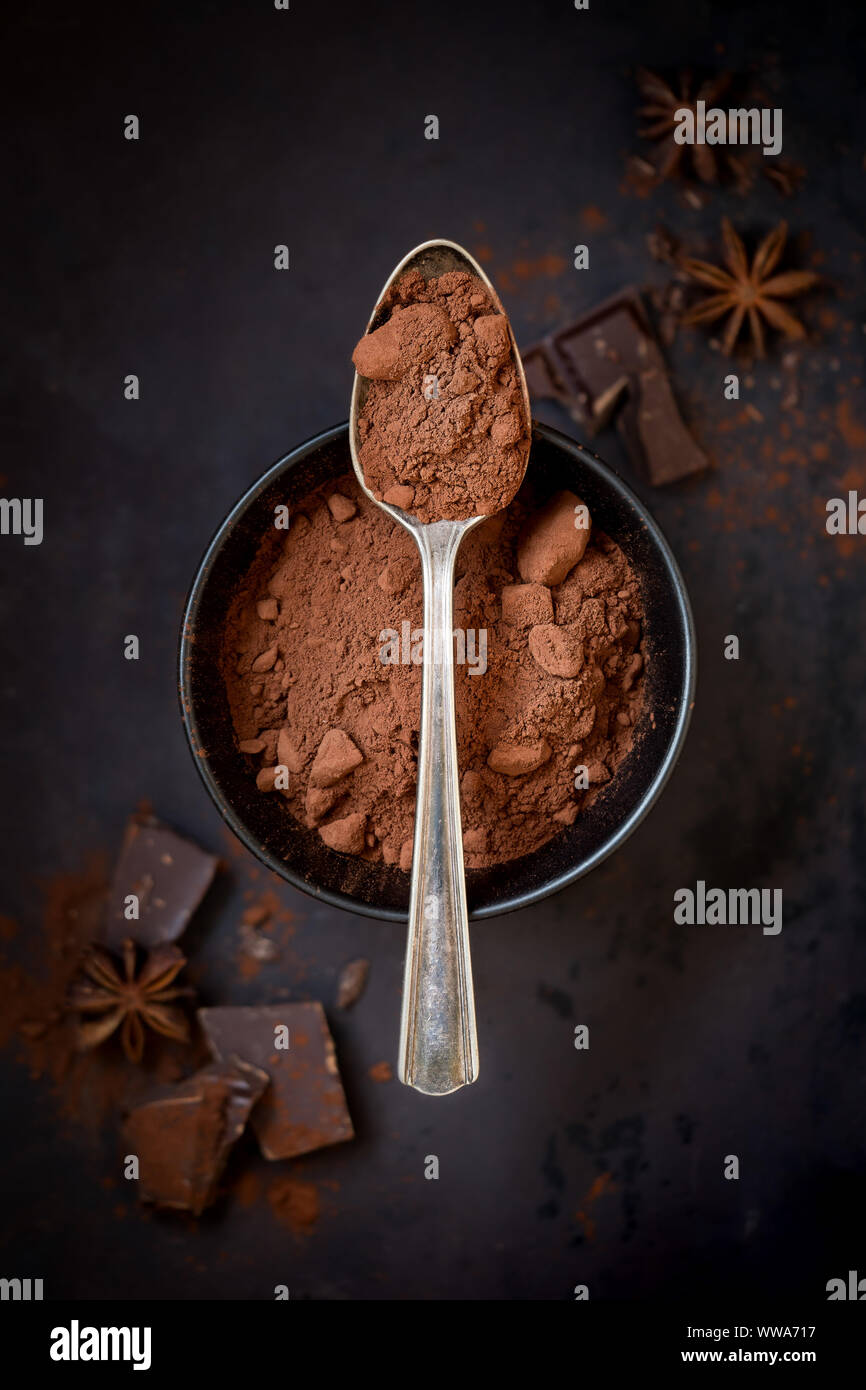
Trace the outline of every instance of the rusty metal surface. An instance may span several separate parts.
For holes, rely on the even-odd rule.
[[[864,857],[863,853],[864,537],[828,538],[822,525],[825,499],[864,485],[862,373],[862,84],[855,62],[863,14],[779,5],[608,7],[581,12],[564,4],[401,7],[406,43],[381,45],[358,7],[149,6],[146,14],[98,5],[55,21],[39,8],[3,20],[13,59],[7,93],[15,221],[5,227],[4,495],[44,497],[46,538],[39,548],[0,540],[4,772],[1,910],[33,932],[40,917],[39,879],[77,866],[94,846],[114,850],[139,799],[231,862],[193,930],[200,990],[209,1004],[320,997],[329,1012],[357,1139],[303,1159],[291,1170],[321,1193],[319,1221],[301,1236],[279,1224],[268,1201],[228,1199],[194,1226],[141,1217],[119,1178],[117,1133],[80,1133],[7,1050],[2,1056],[4,1210],[0,1239],[3,1271],[44,1277],[47,1297],[271,1298],[277,1282],[310,1299],[557,1299],[586,1282],[595,1298],[636,1299],[725,1292],[811,1296],[864,1259]],[[662,219],[703,254],[716,246],[723,211],[751,235],[787,216],[801,257],[820,251],[830,289],[804,305],[813,340],[800,351],[798,411],[784,410],[780,359],[756,367],[737,407],[721,397],[726,365],[699,330],[679,335],[667,355],[685,412],[716,463],[714,475],[658,492],[636,482],[680,558],[696,612],[700,672],[696,712],[684,755],[657,808],[620,852],[585,880],[539,907],[473,927],[472,947],[484,1066],[477,1085],[437,1102],[368,1073],[393,1054],[404,932],[276,890],[295,918],[291,949],[251,980],[238,976],[235,938],[252,861],[232,857],[185,749],[174,688],[176,632],[187,584],[210,533],[244,487],[292,445],[346,416],[350,354],[379,281],[408,245],[441,234],[467,244],[497,284],[521,342],[532,341],[628,283],[662,285],[670,272],[649,256],[644,237]],[[744,199],[719,191],[695,209],[671,186],[643,199],[624,190],[624,156],[638,147],[631,65],[670,68],[686,62],[761,68],[785,113],[785,152],[808,168],[803,192],[785,200],[764,180]],[[698,881],[783,889],[784,930],[675,925],[672,894]],[[359,955],[373,963],[366,992],[349,1014],[332,1008],[340,966]],[[612,430],[596,446],[627,478],[630,467]],[[572,270],[572,247],[590,244],[590,272]],[[141,141],[122,139],[125,113],[140,114]],[[140,634],[141,660],[124,662],[122,640]],[[274,271],[274,245],[289,245],[291,270]],[[123,400],[126,374],[140,375],[141,400]],[[440,115],[439,142],[423,139],[426,113]],[[740,635],[740,661],[722,658],[728,633]],[[740,1156],[740,1181],[723,1178],[727,1154]],[[572,1046],[579,1023],[590,1026],[590,1051]],[[552,404],[537,413],[562,429],[568,419]],[[424,1179],[426,1156],[439,1157],[439,1180]],[[272,1170],[248,1155],[266,1190]]]

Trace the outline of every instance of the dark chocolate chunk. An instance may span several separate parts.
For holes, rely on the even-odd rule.
[[[174,1087],[161,1087],[129,1114],[125,1128],[130,1151],[139,1158],[139,1200],[164,1208],[186,1210],[198,1215],[215,1200],[218,1183],[231,1149],[243,1131],[252,1110],[268,1086],[268,1074],[237,1058],[212,1064]]]
[[[104,941],[116,950],[129,936],[147,949],[178,940],[211,883],[218,864],[217,858],[151,817],[133,817],[127,826],[109,894]],[[138,900],[138,918],[126,915],[135,908],[126,901],[134,895]]]
[[[549,339],[522,352],[522,360],[530,397],[553,399],[563,406],[580,427],[589,429],[591,425],[591,403],[589,394],[576,383],[567,383],[560,374]]]
[[[337,1006],[342,1009],[347,1009],[357,1002],[364,990],[369,972],[370,962],[362,957],[349,962],[343,967],[338,981]]]
[[[268,1159],[285,1159],[352,1138],[354,1132],[338,1070],[334,1046],[322,1005],[316,1001],[255,1007],[219,1007],[199,1010],[198,1016],[212,1052],[219,1060],[235,1054],[265,1071],[272,1082],[250,1120],[263,1154]],[[283,1028],[288,1032],[288,1046],[283,1046]]]
[[[675,401],[664,360],[639,295],[633,290],[625,290],[576,321],[528,348],[524,356],[530,393],[559,401],[591,435],[605,428],[613,415],[632,461],[654,485],[664,485],[708,468],[710,463],[685,426]]]

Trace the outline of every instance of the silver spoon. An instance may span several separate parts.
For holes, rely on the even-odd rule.
[[[353,468],[364,494],[413,535],[421,557],[424,592],[423,679],[413,860],[398,1069],[401,1082],[429,1095],[447,1094],[478,1078],[477,1039],[468,928],[456,740],[453,658],[453,588],[455,560],[462,539],[486,517],[424,523],[397,507],[375,498],[366,485],[359,459],[358,420],[369,383],[356,373],[352,390],[349,435]],[[497,312],[505,313],[494,288],[476,261],[459,244],[437,239],[416,247],[398,264],[386,284],[368,323],[367,333],[378,327],[388,314],[381,303],[394,282],[412,267],[428,279],[455,270],[465,270],[482,280]],[[531,416],[523,365],[509,325],[509,334],[527,422]]]

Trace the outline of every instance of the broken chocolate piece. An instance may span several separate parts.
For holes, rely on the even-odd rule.
[[[362,957],[347,963],[343,968],[339,977],[336,1003],[338,1008],[347,1009],[356,1003],[364,991],[370,968],[370,962]]]
[[[215,1063],[172,1087],[162,1087],[129,1114],[124,1131],[131,1151],[139,1160],[139,1200],[161,1207],[200,1213],[213,1202],[229,1152],[242,1133],[252,1110],[268,1086],[268,1074],[234,1057],[227,1061]]]
[[[147,949],[175,941],[180,937],[212,882],[219,860],[153,818],[135,816],[128,824],[115,870],[107,906],[106,923],[103,938],[106,945],[118,951],[124,940],[130,937]]]
[[[552,338],[546,338],[521,353],[524,371],[530,397],[534,399],[553,399],[563,406],[581,428],[591,429],[591,412],[589,394],[576,383],[566,381],[558,367]]]
[[[665,363],[639,294],[628,288],[569,325],[528,348],[523,356],[531,395],[557,400],[590,435],[604,428],[613,414],[632,461],[654,485],[664,485],[708,468],[710,463],[687,429],[675,401]]]
[[[220,1061],[234,1054],[266,1072],[272,1082],[250,1119],[264,1156],[272,1160],[288,1158],[353,1138],[354,1132],[338,1070],[333,1043],[321,1003],[317,1001],[256,1007],[219,1007],[199,1010],[198,1017],[213,1053]],[[281,1047],[283,1027],[288,1031],[288,1047]]]

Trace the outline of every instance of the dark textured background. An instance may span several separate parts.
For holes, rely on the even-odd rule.
[[[269,1298],[277,1281],[306,1298],[561,1299],[585,1281],[593,1298],[638,1299],[712,1293],[821,1296],[828,1278],[864,1264],[864,1123],[863,560],[866,538],[833,541],[822,532],[825,499],[866,480],[860,387],[863,300],[862,13],[853,6],[669,3],[594,0],[587,14],[560,0],[524,5],[339,5],[293,0],[289,14],[258,3],[18,7],[5,17],[4,135],[9,158],[3,301],[3,495],[45,497],[46,539],[39,549],[0,539],[4,772],[1,906],[32,938],[41,918],[40,881],[118,843],[126,815],[141,799],[207,846],[225,852],[225,835],[189,760],[176,707],[174,655],[184,593],[208,536],[239,493],[278,455],[347,414],[350,349],[390,268],[413,244],[439,234],[465,243],[485,260],[524,344],[626,283],[663,285],[670,272],[650,259],[644,236],[661,217],[697,250],[713,250],[724,210],[752,237],[786,215],[795,234],[790,264],[818,264],[829,284],[802,307],[812,336],[800,360],[801,413],[783,410],[780,359],[757,366],[739,404],[722,401],[723,363],[700,330],[680,335],[670,355],[684,409],[717,465],[714,475],[659,493],[637,482],[680,557],[695,607],[700,647],[698,706],[681,763],[657,808],[621,852],[586,880],[544,905],[473,930],[482,1068],[478,1085],[438,1102],[367,1078],[368,1066],[395,1053],[403,933],[280,890],[298,925],[289,956],[244,984],[232,963],[251,860],[235,859],[197,927],[197,974],[209,1002],[254,1002],[282,991],[331,1003],[339,965],[358,953],[373,960],[369,991],[351,1015],[331,1015],[359,1139],[297,1165],[321,1190],[325,1211],[313,1235],[299,1240],[275,1223],[266,1202],[244,1209],[230,1199],[197,1226],[138,1216],[131,1191],[102,1186],[116,1170],[116,1138],[58,1128],[55,1100],[7,1053],[3,1062],[2,1273],[45,1277],[48,1297]],[[785,153],[809,170],[802,194],[784,201],[764,179],[746,199],[721,191],[696,210],[670,186],[643,200],[624,190],[625,157],[636,150],[634,63],[669,68],[687,62],[758,70],[785,117]],[[782,887],[786,927],[777,939],[750,928],[675,927],[671,895],[700,877],[715,885]],[[613,1183],[592,1207],[592,1233],[577,1214],[600,1173]],[[613,432],[596,447],[630,477]],[[590,243],[590,273],[571,270],[572,245]],[[574,1023],[591,1025],[591,1052],[573,1051]],[[141,635],[141,661],[122,660],[125,633]],[[273,271],[273,246],[289,243],[291,272]],[[141,402],[123,401],[126,373],[141,375]],[[139,144],[121,138],[126,113],[142,118]],[[740,635],[741,661],[722,660],[723,636]],[[741,1156],[740,1182],[722,1180],[727,1153]],[[441,1181],[423,1181],[423,1157],[439,1155]],[[439,143],[422,138],[425,114],[441,118]]]

